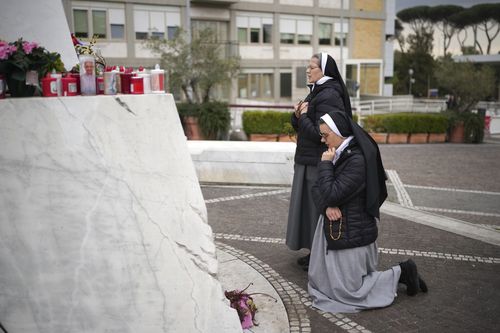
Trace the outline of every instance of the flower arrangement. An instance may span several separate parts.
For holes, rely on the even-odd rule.
[[[7,83],[12,92],[13,86],[26,85],[26,76],[28,72],[35,71],[38,75],[38,77],[42,77],[53,69],[60,71],[64,71],[64,66],[60,58],[60,54],[56,52],[50,52],[43,47],[34,42],[23,41],[20,37],[17,41],[11,42],[0,40],[0,73],[5,75],[7,79]],[[38,85],[38,79],[36,78],[32,84]]]

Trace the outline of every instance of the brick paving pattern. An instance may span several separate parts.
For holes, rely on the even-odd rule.
[[[492,332],[497,330],[500,323],[500,247],[455,234],[387,215],[381,215],[379,244],[379,270],[386,269],[409,257],[413,257],[429,286],[429,294],[418,293],[415,297],[407,297],[402,286],[394,303],[390,307],[344,315],[324,313],[311,307],[307,291],[307,274],[295,263],[298,257],[305,255],[305,251],[291,251],[284,245],[290,188],[278,188],[203,186],[202,190],[207,203],[208,222],[212,226],[218,247],[244,261],[263,274],[278,292],[284,303],[288,314],[291,332]],[[392,145],[380,146],[386,168],[395,172],[401,182],[389,187],[391,201],[396,202],[400,199],[414,207],[444,209],[434,213],[453,217],[460,216],[465,221],[482,225],[499,225],[500,205],[500,145],[491,144],[477,145]],[[396,187],[407,192],[408,196],[399,198]],[[475,215],[470,212],[479,212],[485,215]],[[456,197],[450,196],[455,192],[461,195]]]

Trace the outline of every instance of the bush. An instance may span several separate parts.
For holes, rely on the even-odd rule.
[[[199,104],[185,103],[177,103],[176,106],[181,120],[182,120],[186,117],[192,116],[197,117],[199,116],[199,108],[200,110]]]
[[[229,109],[227,103],[219,102],[207,102],[202,104],[182,103],[178,103],[177,108],[181,121],[184,126],[184,119],[187,117],[197,117],[199,126],[202,133],[207,139],[215,139],[221,137],[229,130],[231,119]]]
[[[429,114],[431,122],[430,123],[428,128],[428,132],[431,133],[446,133],[448,125],[448,120],[445,114]]]
[[[457,123],[462,122],[464,123],[464,141],[467,143],[479,143],[483,142],[484,136],[484,120],[479,114],[470,112],[465,112],[447,111],[446,114],[448,122],[447,121],[448,132],[451,132],[452,129]]]
[[[291,112],[269,111],[245,111],[242,116],[243,128],[247,135],[254,134],[289,134],[290,130],[286,124],[290,122]]]
[[[383,133],[387,132],[387,130],[384,126],[383,121],[383,119],[385,115],[370,115],[372,116],[367,116],[363,121],[363,125],[364,129],[368,132],[372,132]]]
[[[219,102],[208,102],[200,104],[199,115],[199,124],[203,135],[210,139],[210,138],[214,139],[219,137],[225,134],[229,130],[230,124],[231,119],[229,109],[227,103]]]
[[[291,124],[290,120],[292,113],[290,112],[284,112],[268,110],[269,111],[248,111],[244,112],[242,117],[243,121],[243,128],[247,135],[254,134],[286,134],[292,137],[295,133],[295,130]],[[354,122],[357,122],[357,115],[353,115]]]
[[[364,121],[364,127],[367,132],[377,132],[381,133],[385,132],[390,133],[445,133],[448,126],[448,118],[445,114],[431,113],[424,114],[416,113],[396,113],[392,114],[384,114],[367,116]]]

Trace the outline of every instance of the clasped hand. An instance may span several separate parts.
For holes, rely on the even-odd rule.
[[[294,107],[294,112],[296,117],[299,118],[301,114],[306,113],[307,113],[308,107],[308,102],[299,101]]]
[[[337,207],[328,207],[326,210],[326,215],[329,220],[332,221],[338,220],[342,218],[342,214],[340,209]]]
[[[336,150],[332,147],[333,148],[327,148],[329,149],[324,152],[323,152],[321,160],[324,161],[332,161],[334,159]]]

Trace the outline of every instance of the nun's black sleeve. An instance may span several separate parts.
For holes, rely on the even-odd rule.
[[[365,162],[362,154],[354,154],[347,159],[342,166],[342,171],[334,176],[334,169],[335,167],[331,161],[321,161],[318,165],[318,179],[312,190],[313,199],[320,213],[324,213],[327,207],[339,207],[351,199],[354,194],[365,188]]]

